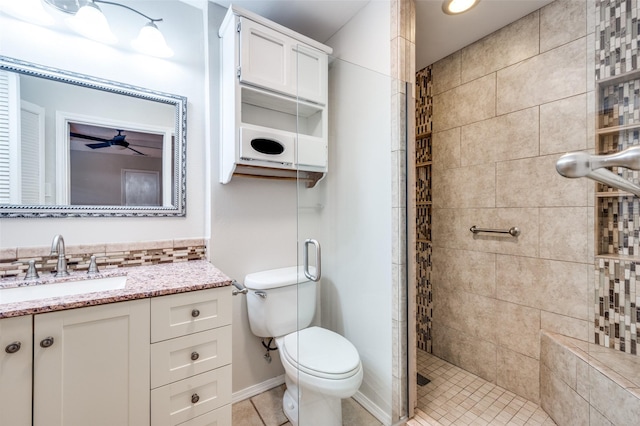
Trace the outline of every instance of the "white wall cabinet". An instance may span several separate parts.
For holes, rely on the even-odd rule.
[[[302,172],[319,179],[327,172],[328,140],[328,56],[332,49],[250,12],[231,6],[220,28],[222,63],[221,75],[222,121],[220,152],[221,169],[220,183],[228,183],[234,174],[257,175],[276,177],[296,177],[296,172]]]
[[[32,424],[31,402],[32,384],[32,316],[13,317],[0,320],[0,425],[28,426]]]
[[[146,425],[231,426],[231,289],[224,287],[145,299],[4,319],[0,322],[0,425],[33,426],[141,426]]]

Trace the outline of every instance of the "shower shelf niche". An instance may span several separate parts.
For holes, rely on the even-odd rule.
[[[595,154],[602,155],[612,154],[633,146],[640,145],[640,71],[635,70],[617,76],[600,79],[596,83],[596,102],[597,106]],[[596,221],[595,243],[596,259],[609,259],[640,262],[640,248],[638,244],[640,229],[640,199],[632,194],[597,182],[595,196]],[[613,167],[611,171],[640,186],[640,171],[623,168]]]

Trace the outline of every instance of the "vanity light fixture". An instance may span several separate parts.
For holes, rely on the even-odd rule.
[[[19,1],[11,0],[0,0],[0,11],[12,16],[23,21],[38,25],[50,26],[50,25],[54,24],[54,18],[45,11],[40,0],[23,0]]]
[[[450,15],[455,15],[463,13],[469,10],[478,4],[480,0],[444,0],[442,7],[443,12]]]
[[[166,43],[165,39],[155,22],[162,22],[162,18],[154,19],[129,6],[119,3],[102,0],[77,0],[70,3],[77,4],[77,8],[69,7],[70,0],[42,0],[60,11],[74,15],[65,20],[67,25],[76,32],[88,38],[107,44],[113,44],[118,40],[109,27],[107,19],[98,5],[103,4],[121,7],[133,12],[149,20],[142,28],[137,38],[131,42],[132,47],[139,52],[147,55],[166,58],[173,56],[174,52]]]

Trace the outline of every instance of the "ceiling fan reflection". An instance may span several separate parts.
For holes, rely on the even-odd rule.
[[[100,143],[87,143],[86,146],[92,149],[98,149],[112,147],[131,150],[140,155],[145,156],[147,155],[131,147],[134,146],[152,149],[161,149],[161,148],[131,144],[125,140],[126,136],[122,134],[122,130],[117,130],[118,134],[111,139],[107,139],[89,135],[85,135],[78,133],[70,132],[70,136],[72,137],[95,141]]]

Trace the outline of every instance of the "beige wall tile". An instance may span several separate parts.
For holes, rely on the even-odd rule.
[[[451,90],[434,96],[433,99],[433,131],[441,131],[483,120],[496,116],[496,77],[494,73],[462,85],[458,86]]]
[[[497,370],[497,384],[537,404],[540,399],[539,376],[539,361],[501,347],[497,347],[497,364],[499,367]]]
[[[496,342],[502,347],[534,359],[539,359],[540,345],[539,333],[540,331],[540,310],[513,303],[501,301],[496,301],[495,304],[496,309],[491,317],[496,337]]]
[[[15,247],[8,247],[4,248],[0,248],[0,260],[9,260],[16,259],[17,257],[17,248]]]
[[[505,207],[587,206],[587,191],[588,179],[567,179],[558,174],[555,168],[557,156],[549,156],[537,157],[501,162],[496,164],[496,207]]]
[[[613,424],[602,414],[598,411],[592,406],[590,407],[589,420],[589,426],[613,426]]]
[[[540,51],[544,52],[569,42],[577,39],[586,35],[586,27],[587,1],[581,0],[557,0],[540,9]]]
[[[539,138],[539,126],[538,107],[531,108],[464,126],[461,131],[461,165],[463,166],[537,156],[539,152],[538,144]]]
[[[99,255],[106,255],[106,244],[88,244],[86,245],[74,245],[66,246],[66,254],[83,254],[85,253]]]
[[[590,380],[590,367],[587,361],[579,357],[576,357],[576,390],[578,394],[584,399],[588,401],[590,400],[590,391],[591,387]]]
[[[432,165],[433,169],[444,169],[460,167],[460,141],[461,127],[456,127],[446,131],[433,133],[432,144],[432,155],[433,161]]]
[[[436,282],[450,289],[458,289],[469,293],[473,293],[488,297],[495,297],[496,291],[496,254],[490,253],[442,248],[436,248],[432,254],[432,282]]]
[[[520,304],[584,320],[588,320],[588,309],[587,300],[589,295],[587,282],[590,265],[527,257],[498,255],[496,261],[496,290],[497,298],[502,300]]]
[[[434,208],[450,208],[495,207],[495,168],[494,164],[487,164],[462,168],[450,169],[441,169],[433,171],[432,191]]]
[[[539,53],[539,43],[538,39],[539,29],[539,23],[538,10],[499,30],[461,50],[461,78],[463,83],[483,76],[536,55]]]
[[[592,262],[588,257],[588,241],[589,235],[587,215],[588,215],[587,208],[573,207],[559,208],[540,208],[540,257],[542,258],[587,263]]]
[[[41,246],[37,247],[17,247],[17,256],[19,259],[35,257],[45,257],[51,255],[51,246]]]
[[[618,385],[594,368],[591,368],[591,404],[608,419],[613,423],[619,425],[628,425],[637,424],[638,419],[640,419],[640,400],[634,395]]]
[[[202,246],[205,244],[205,240],[202,238],[186,238],[184,239],[177,239],[173,240],[173,247],[176,248],[191,247],[198,246]]]
[[[544,364],[540,364],[540,405],[553,419],[558,425],[589,425],[589,403],[581,397],[573,390],[561,380],[556,377]]]
[[[540,336],[540,362],[552,371],[555,376],[575,391],[577,382],[577,369],[576,365],[578,358],[565,346],[555,339],[549,336],[549,334],[543,332]]]
[[[435,355],[488,381],[495,383],[497,366],[496,361],[496,348],[494,344],[478,338],[441,325],[434,323],[433,328],[433,350]]]
[[[527,256],[538,257],[538,235],[539,209],[534,208],[530,209],[511,208],[507,209],[488,209],[434,209],[433,218],[432,240],[435,247],[443,247],[484,252]],[[506,229],[516,225],[522,232],[517,238],[512,237],[507,234],[502,235],[490,234],[473,234],[468,230],[473,224],[481,228]]]
[[[460,85],[461,81],[460,77],[461,59],[460,51],[458,51],[433,64],[432,73],[432,94],[436,95],[451,89]]]
[[[446,288],[445,284],[434,281],[433,286],[433,321],[447,327],[488,342],[495,343],[497,339],[497,330],[495,323],[498,318],[498,305],[495,299],[480,296],[475,294],[463,292],[456,289]]]
[[[588,320],[579,319],[542,310],[541,313],[541,328],[555,333],[581,340],[587,342],[591,339],[588,338],[592,335],[592,326],[593,322]],[[594,309],[593,308],[589,309],[591,305],[585,305],[582,307],[587,309],[587,312]],[[561,283],[561,280],[556,281]],[[590,295],[593,293],[586,293]]]
[[[583,94],[546,104],[540,106],[540,155],[559,153],[563,153],[568,151],[581,150],[586,150],[588,145],[587,136],[587,94]]]
[[[538,105],[587,92],[585,67],[586,59],[585,39],[579,39],[504,69],[497,72],[497,90],[496,111],[498,115]]]

